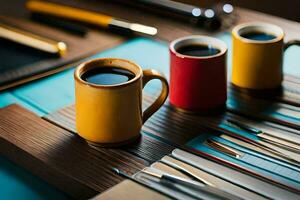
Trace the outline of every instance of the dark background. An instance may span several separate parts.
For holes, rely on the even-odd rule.
[[[184,2],[200,6],[209,6],[214,4],[215,3],[225,2],[230,3],[234,5],[258,11],[263,12],[281,17],[289,19],[300,22],[300,1],[298,0],[229,0],[225,1],[211,0],[176,0],[179,1]]]
[[[300,22],[300,1],[298,0],[221,0],[223,1],[217,0],[175,0],[178,1],[196,5],[198,6],[207,7],[214,5],[216,3],[230,3],[236,6],[242,7],[262,12],[289,19],[292,20]],[[0,0],[1,6],[7,7],[7,9],[0,9],[3,10],[7,10],[7,13],[1,13],[0,11],[0,15],[4,15],[9,13],[10,11],[14,9],[14,2],[19,2],[21,1],[11,0],[10,1],[4,0]],[[88,1],[104,1],[102,0],[85,0]],[[23,0],[24,3],[27,0]]]

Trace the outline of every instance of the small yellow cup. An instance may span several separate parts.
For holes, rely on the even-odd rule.
[[[140,136],[140,131],[143,123],[154,113],[160,108],[166,99],[168,94],[168,85],[167,81],[163,75],[154,70],[142,70],[140,66],[130,61],[116,58],[105,58],[101,59],[96,59],[83,63],[77,67],[74,73],[75,83],[75,98],[76,120],[76,126],[78,134],[89,142],[96,143],[101,146],[118,146],[132,141]],[[87,82],[81,79],[81,75],[87,71],[99,67],[119,67],[130,71],[135,74],[134,78],[124,83],[112,85],[100,85]],[[162,83],[162,91],[154,103],[143,112],[142,111],[142,89],[151,79],[159,79]]]
[[[242,88],[259,90],[274,89],[280,87],[283,79],[283,71],[282,67],[283,61],[283,53],[290,45],[300,45],[300,41],[294,40],[284,44],[284,32],[280,27],[271,24],[258,22],[247,23],[238,25],[232,30],[233,46],[233,55],[232,78],[232,83],[237,86]],[[274,39],[261,41],[248,39],[240,35],[252,32],[257,32],[270,34],[276,37]]]

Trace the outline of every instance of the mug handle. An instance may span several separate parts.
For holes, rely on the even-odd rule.
[[[168,83],[166,79],[162,74],[155,70],[149,69],[145,69],[147,70],[143,70],[143,75],[142,82],[143,86],[142,87],[144,88],[146,84],[150,81],[154,79],[157,79],[161,81],[162,85],[162,89],[160,94],[157,98],[143,113],[142,120],[143,120],[143,124],[161,107],[167,98],[169,92],[169,88]]]
[[[300,46],[300,40],[292,40],[290,41],[286,42],[288,43],[284,43],[284,50],[285,50],[291,46],[294,45]]]

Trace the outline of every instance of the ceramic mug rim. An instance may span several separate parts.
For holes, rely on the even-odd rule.
[[[134,83],[140,79],[142,75],[143,71],[141,67],[137,64],[129,60],[118,58],[98,58],[90,60],[89,60],[82,63],[75,69],[74,74],[74,80],[85,85],[96,88],[110,88],[108,89],[117,88],[127,86]],[[132,79],[128,81],[122,83],[116,84],[104,85],[91,83],[86,81],[81,78],[82,74],[89,70],[99,67],[118,67],[129,71],[133,73],[134,73],[135,77]],[[120,65],[113,64],[113,61],[117,61],[122,62],[128,64],[126,67],[119,64]],[[103,66],[104,61],[105,61],[109,62],[104,65]],[[135,70],[129,69],[130,67],[127,66],[131,66],[131,68],[135,68]]]
[[[246,43],[259,44],[264,44],[275,43],[281,40],[283,40],[285,34],[282,28],[276,25],[268,23],[262,22],[249,22],[247,23],[239,24],[233,28],[232,33],[235,37],[242,41]],[[265,33],[268,33],[273,35],[276,36],[274,39],[268,40],[263,41],[255,40],[248,39],[240,35],[246,32],[250,32],[253,31],[257,31]]]
[[[226,53],[228,48],[227,47],[226,43],[221,40],[218,39],[213,37],[202,35],[190,35],[192,36],[187,36],[176,39],[170,43],[169,50],[177,56],[183,58],[189,58],[199,60],[207,59],[212,58],[219,57],[225,54]],[[211,46],[220,50],[220,52],[216,54],[207,56],[194,56],[186,55],[179,53],[176,49],[180,48],[178,46],[190,45],[191,44],[199,44]]]

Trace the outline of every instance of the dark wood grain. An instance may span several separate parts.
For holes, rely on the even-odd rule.
[[[252,118],[247,117],[234,114],[235,112],[224,111],[224,112],[218,115],[211,116],[195,115],[188,114],[181,112],[176,111],[167,101],[164,106],[157,112],[146,122],[142,128],[143,132],[150,136],[160,138],[160,140],[173,146],[177,147],[185,144],[193,138],[199,135],[206,133],[216,133],[216,130],[222,130],[227,131],[227,130],[219,126],[222,121],[229,117],[237,120],[241,119],[247,122],[253,122],[257,117],[253,115]],[[75,122],[74,118],[75,114],[74,106],[69,106],[45,117],[50,121],[51,121],[59,126],[71,131],[75,132]],[[271,123],[275,120],[259,120],[258,124],[262,124],[267,130],[275,130],[283,134],[288,131],[285,123]],[[144,95],[143,102],[145,107],[149,105],[153,100],[153,95]],[[144,154],[139,154],[139,156],[144,157]]]
[[[166,103],[158,112],[154,114],[152,118],[144,125],[143,129],[150,129],[152,134],[158,137],[165,138],[172,138],[173,142],[184,140],[187,138],[192,137],[203,134],[217,134],[221,131],[229,132],[226,128],[220,126],[225,120],[225,119],[229,118],[241,121],[245,123],[250,123],[258,125],[266,130],[275,131],[284,135],[286,133],[291,131],[295,132],[299,134],[300,132],[290,127],[287,127],[286,124],[275,123],[267,120],[258,120],[254,117],[251,118],[239,115],[228,111],[224,111],[224,112],[218,115],[195,115],[188,114],[181,112],[176,112],[169,103]],[[153,100],[151,96],[145,96],[145,101],[152,102]],[[165,134],[168,130],[169,131],[173,133],[174,136]],[[174,124],[181,125],[177,128],[174,128]],[[156,126],[151,123],[155,120]],[[167,127],[172,127],[171,129]],[[166,129],[166,131],[162,131]]]
[[[158,140],[152,137],[149,137],[147,130],[142,131],[142,138],[135,143],[121,148],[122,149],[135,155],[146,160],[150,163],[152,163],[163,157],[165,155],[171,152],[175,148],[171,144],[167,144],[168,141],[164,142]],[[72,105],[58,111],[44,117],[48,121],[64,129],[72,132],[76,135],[75,120],[75,110],[73,105]],[[180,144],[184,144],[183,140]]]
[[[176,147],[183,145],[188,141],[198,135],[201,130],[201,126],[198,126],[193,122],[186,121],[184,116],[182,117],[178,117],[176,112],[170,109],[168,105],[162,107],[159,112],[154,114],[145,124],[142,128],[143,139],[146,142],[142,145],[146,145],[145,150],[139,153],[140,147],[137,146],[137,149],[131,149],[130,151],[144,158],[148,154],[152,156],[162,157],[166,151],[167,153],[170,148],[165,149],[166,145],[155,145],[155,141],[159,142],[150,137],[146,134],[159,137],[162,141]],[[47,120],[52,123],[76,134],[75,121],[75,110],[73,105],[72,105],[57,111],[44,117]],[[145,107],[149,105],[153,100],[153,98],[149,96],[145,96],[143,101]],[[155,155],[147,151],[152,149],[156,149]],[[157,160],[151,160],[153,162]],[[164,147],[161,149],[159,148]]]
[[[243,115],[245,120],[258,120],[267,127],[271,124],[278,124],[282,130],[286,129],[289,127],[300,130],[300,126],[299,123],[280,118],[272,113],[277,113],[285,115],[292,118],[300,114],[300,108],[296,105],[299,103],[298,99],[300,99],[300,80],[292,76],[286,76],[282,87],[284,88],[283,92],[277,95],[267,96],[256,96],[237,89],[229,84],[228,91],[228,102],[227,111],[218,116],[208,117],[210,116],[192,115],[175,111],[173,107],[168,102],[144,124],[142,130],[147,133],[155,137],[158,137],[163,141],[174,146],[180,146],[202,133],[207,132],[207,127],[219,128],[219,122],[223,120],[227,116],[234,117],[239,115]],[[74,107],[71,106],[46,116],[47,119],[68,130],[75,132],[75,114]],[[146,107],[154,100],[153,95],[145,94],[143,100],[143,106]],[[152,87],[148,92],[155,94],[158,90]],[[285,89],[288,85],[289,89]],[[213,120],[213,123],[208,123]],[[288,97],[289,101],[286,100]]]
[[[113,167],[119,168],[130,174],[132,174],[146,166],[148,162],[121,149],[103,149],[90,146],[78,136],[50,123],[21,107],[16,105],[12,105],[0,110],[0,152],[9,158],[60,189],[78,199],[88,198],[94,195],[98,192],[101,192],[121,181],[122,179],[113,173],[111,169]]]
[[[229,83],[228,87],[227,112],[233,113],[244,116],[251,119],[262,121],[267,121],[300,130],[300,126],[299,122],[300,118],[300,84],[298,79],[292,76],[285,76],[285,79],[283,83],[283,88],[281,92],[272,92],[268,91],[260,92],[253,93],[243,89],[238,89],[230,84]],[[194,125],[189,125],[181,129],[191,133],[196,130],[190,127]],[[161,126],[154,121],[151,121],[146,123],[146,125],[151,123],[153,127],[158,128]],[[168,111],[166,111],[165,118],[172,119],[174,118],[168,114],[172,112],[172,108]],[[158,89],[152,87],[150,93],[156,93]],[[151,98],[146,98],[148,103],[154,100]],[[183,123],[177,120],[178,125]],[[194,127],[200,130],[201,130],[201,127]],[[170,130],[160,130],[164,132],[172,130]],[[166,104],[171,108],[171,105]],[[176,120],[176,116],[174,119]]]

